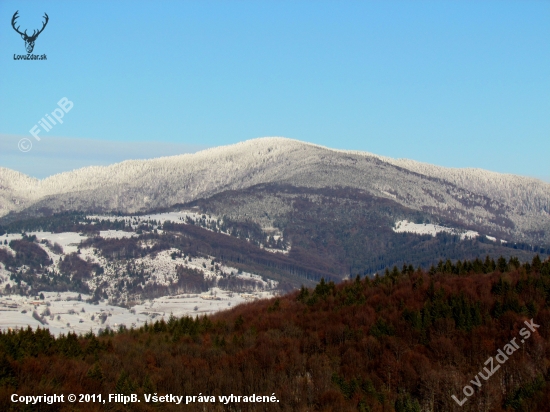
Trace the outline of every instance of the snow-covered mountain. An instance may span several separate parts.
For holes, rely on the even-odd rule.
[[[146,160],[131,160],[105,167],[89,167],[52,176],[42,180],[34,179],[11,170],[0,168],[0,217],[12,212],[31,211],[44,208],[55,210],[109,211],[114,210],[134,213],[208,197],[229,190],[245,189],[262,183],[276,183],[308,188],[345,187],[356,189],[375,196],[389,199],[414,210],[420,210],[441,218],[450,219],[475,230],[481,227],[512,240],[542,243],[550,243],[550,184],[531,178],[496,173],[478,169],[452,169],[401,159],[397,160],[368,153],[336,150],[285,138],[261,138],[190,154]]]

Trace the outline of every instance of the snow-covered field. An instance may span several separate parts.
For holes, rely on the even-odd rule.
[[[105,301],[101,301],[95,304],[85,302],[90,296],[82,294],[78,300],[79,293],[69,292],[42,292],[44,296],[43,301],[37,297],[28,298],[17,295],[0,296],[0,329],[4,330],[30,327],[34,329],[40,327],[49,329],[52,334],[57,335],[72,332],[79,334],[84,334],[90,331],[96,333],[101,329],[118,329],[122,324],[128,328],[144,326],[145,322],[150,323],[163,318],[166,322],[171,314],[177,317],[188,316],[201,316],[232,308],[236,305],[253,300],[272,297],[274,292],[265,292],[239,293],[223,291],[214,287],[210,292],[202,294],[187,294],[172,296],[167,296],[143,302],[128,309],[121,307],[110,305]],[[41,320],[37,320],[33,315],[34,311]]]
[[[137,235],[133,232],[129,232],[117,230],[108,230],[104,231],[100,231],[100,237],[104,238],[105,239],[109,239],[118,238],[116,239],[124,238],[128,238]]]
[[[477,231],[465,230],[456,229],[433,224],[425,223],[418,224],[411,222],[407,220],[397,221],[393,229],[394,232],[400,233],[405,232],[419,234],[423,235],[428,234],[434,236],[438,233],[442,232],[446,232],[452,234],[460,235],[461,239],[463,240],[466,238],[474,238],[480,235]]]
[[[86,237],[74,232],[53,233],[49,232],[28,232],[27,235],[29,236],[36,235],[37,239],[40,240],[44,239],[48,240],[52,243],[59,243],[64,249],[69,248],[74,246],[74,251],[78,250],[77,249],[76,245],[78,245],[81,241],[86,239]],[[8,244],[12,240],[18,240],[22,238],[22,235],[18,233],[13,233],[11,234],[6,234],[0,237],[0,241],[4,242],[6,239]]]
[[[100,215],[90,215],[86,218],[93,220],[122,221],[134,228],[138,227],[140,223],[156,222],[156,225],[161,225],[168,221],[175,223],[186,223],[189,218],[195,222],[204,219],[206,223],[221,220],[216,216],[210,215],[206,215],[194,210],[167,212],[154,214],[142,215],[128,215],[122,216]]]

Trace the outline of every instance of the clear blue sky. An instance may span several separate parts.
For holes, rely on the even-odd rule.
[[[451,167],[473,167],[550,179],[550,1],[266,1],[12,1],[0,1],[0,133],[4,140],[30,137],[29,130],[65,96],[75,103],[62,124],[41,135],[34,148],[48,144],[48,137],[129,142],[160,141],[174,145],[216,146],[264,136],[283,136],[342,149],[362,150],[393,157],[404,157]],[[22,30],[40,28],[44,11],[51,19],[36,41],[34,54],[47,54],[47,61],[14,61],[13,54],[26,54],[23,41],[10,25],[11,17],[17,9]],[[24,155],[4,152],[0,165],[23,169]]]

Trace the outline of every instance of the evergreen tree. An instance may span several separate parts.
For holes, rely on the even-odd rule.
[[[395,412],[421,412],[421,407],[417,400],[413,398],[408,394],[404,395],[400,395],[397,399],[395,403]]]
[[[540,272],[542,264],[541,260],[538,254],[533,257],[531,267],[534,272]]]
[[[500,256],[497,261],[497,270],[502,273],[504,273],[508,271],[508,266],[506,260],[503,256]]]
[[[494,260],[487,255],[485,261],[483,265],[483,273],[491,273],[495,271],[496,267]]]
[[[98,380],[96,381],[103,382],[105,378],[101,367],[97,361],[88,371],[86,376],[91,379]]]
[[[115,386],[115,393],[120,394],[126,395],[130,395],[135,392],[135,386],[131,379],[130,378],[127,372],[123,370],[119,376],[119,377]]]
[[[154,385],[150,378],[148,374],[146,374],[143,382],[142,387],[143,393],[148,394],[152,394],[156,392],[157,392],[156,385]]]

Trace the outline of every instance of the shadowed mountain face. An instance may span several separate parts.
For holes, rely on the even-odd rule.
[[[438,233],[436,237],[429,234],[397,233],[394,227],[396,221],[408,221],[428,224],[434,221],[434,216],[429,211],[419,211],[403,206],[394,200],[374,196],[361,190],[346,188],[297,188],[292,185],[257,185],[248,189],[224,192],[206,199],[201,199],[182,206],[197,208],[205,213],[221,216],[228,222],[239,222],[249,240],[264,243],[273,236],[281,235],[291,247],[288,257],[297,262],[314,267],[322,263],[323,269],[335,278],[359,274],[372,274],[396,265],[400,267],[404,264],[427,267],[441,259],[473,259],[478,256],[519,256],[523,259],[531,259],[534,251],[525,245],[509,244],[490,241],[483,235],[470,239],[465,239],[458,234],[448,233]],[[466,226],[455,220],[438,217],[438,221],[446,227],[452,227],[465,232]],[[480,225],[467,227],[484,234],[484,227]],[[545,248],[536,252],[549,253]]]
[[[106,167],[91,167],[56,175],[39,181],[3,168],[0,174],[0,214],[8,221],[27,216],[64,210],[100,212],[117,211],[132,213],[167,207],[208,198],[229,191],[241,190],[264,184],[285,185],[303,189],[346,188],[379,200],[372,207],[383,207],[384,200],[419,213],[435,222],[452,222],[459,227],[471,229],[509,241],[543,244],[550,244],[550,184],[535,179],[500,174],[474,169],[449,169],[406,160],[394,160],[366,153],[337,151],[284,138],[263,138],[192,154],[141,161],[128,161]],[[383,230],[390,230],[397,219],[388,218]],[[280,212],[275,204],[266,213],[273,214]],[[230,205],[218,204],[219,212]]]

